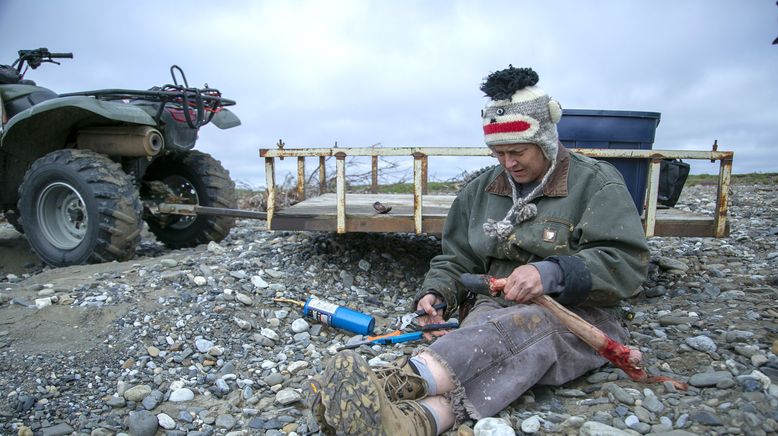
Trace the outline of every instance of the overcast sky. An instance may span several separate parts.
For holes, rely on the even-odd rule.
[[[105,88],[146,88],[171,82],[168,69],[172,63],[183,67],[191,86],[208,83],[239,103],[233,108],[244,124],[225,132],[210,125],[203,128],[198,148],[219,158],[236,181],[257,187],[265,184],[264,163],[257,153],[283,139],[287,147],[315,147],[416,146],[483,146],[480,111],[486,101],[478,86],[488,73],[511,65],[533,67],[540,75],[539,85],[567,108],[661,112],[653,149],[709,149],[716,139],[720,150],[734,150],[734,173],[778,171],[778,45],[770,44],[778,35],[778,9],[775,0],[530,1],[192,1],[58,1],[0,0],[0,63],[11,64],[18,49],[45,47],[58,52],[73,51],[75,58],[29,72],[27,77],[59,93]],[[439,181],[491,162],[471,158],[429,163],[432,176]],[[718,164],[693,160],[693,173],[718,173]],[[287,158],[282,171],[295,163]]]

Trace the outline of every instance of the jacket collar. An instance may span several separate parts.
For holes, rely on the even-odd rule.
[[[561,144],[559,144],[557,155],[556,167],[554,171],[543,189],[543,195],[550,197],[563,197],[568,195],[568,179],[570,159],[570,152]],[[505,169],[503,168],[485,189],[486,192],[504,196],[511,197],[512,191],[508,181]]]

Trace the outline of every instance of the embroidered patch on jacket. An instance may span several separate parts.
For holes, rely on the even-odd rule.
[[[553,229],[549,228],[545,228],[543,231],[543,238],[542,236],[543,241],[548,242],[555,242],[557,234],[557,231]]]

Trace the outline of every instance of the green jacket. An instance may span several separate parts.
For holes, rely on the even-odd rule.
[[[512,205],[511,189],[504,169],[499,166],[487,171],[466,185],[452,204],[443,229],[442,253],[432,259],[430,269],[416,297],[416,301],[431,291],[440,294],[448,304],[448,317],[468,295],[458,279],[461,273],[489,274],[496,277],[506,277],[519,265],[543,260],[552,261],[558,264],[563,274],[564,290],[553,297],[562,304],[573,305],[613,306],[622,299],[633,296],[646,277],[650,255],[639,216],[621,175],[611,164],[570,152],[560,144],[557,160],[557,167],[544,188],[542,196],[534,200],[538,213],[536,217],[517,225],[512,235],[503,242],[485,235],[482,226],[488,219],[501,220]]]

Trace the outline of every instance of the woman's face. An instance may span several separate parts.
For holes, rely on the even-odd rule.
[[[516,143],[518,144],[495,145],[491,147],[493,153],[498,160],[501,166],[504,167],[516,182],[523,184],[539,181],[547,171],[551,163],[546,159],[539,146],[531,143]]]

